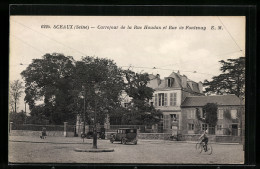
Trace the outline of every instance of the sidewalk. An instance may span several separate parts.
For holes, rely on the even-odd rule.
[[[9,136],[9,141],[12,142],[20,142],[37,143],[44,143],[61,144],[92,144],[92,139],[84,139],[84,142],[83,141],[80,137],[48,137],[44,139],[39,138],[41,137],[33,136]]]
[[[84,139],[84,142],[83,141],[80,137],[51,137],[53,136],[48,137],[48,135],[46,139],[41,139],[40,137],[34,136],[9,136],[9,141],[12,142],[19,142],[38,143],[42,143],[61,144],[92,144],[93,140],[91,139]],[[153,140],[139,139],[139,141],[143,142],[158,143],[156,144],[163,143],[167,143],[169,144],[174,143],[172,144],[178,143],[176,144],[181,143],[195,144],[198,142],[194,141],[179,141],[161,140]],[[230,145],[237,145],[240,143],[226,143],[214,142],[210,142],[211,144]],[[105,141],[110,141],[108,140],[102,140]]]

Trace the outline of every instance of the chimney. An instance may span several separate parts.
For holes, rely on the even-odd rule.
[[[183,88],[187,88],[187,78],[184,74],[181,78],[181,83]]]
[[[156,75],[158,87],[161,83],[160,75],[158,74]]]
[[[203,85],[201,81],[198,83],[199,92],[202,93],[203,93]]]

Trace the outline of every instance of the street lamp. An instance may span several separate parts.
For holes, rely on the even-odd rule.
[[[100,94],[99,88],[98,90],[98,85],[95,84],[94,87],[95,95],[94,100],[95,98],[95,102],[94,117],[94,122],[93,137],[93,148],[96,149],[97,149],[97,118],[96,120],[97,112],[97,96],[99,92]]]
[[[86,135],[85,134],[85,129],[86,121],[85,123],[86,119],[86,96],[85,87],[86,86],[82,85],[83,91],[84,92],[82,96],[82,91],[80,94],[80,98],[81,98],[85,99],[82,101],[84,101],[83,110],[83,131],[81,135],[81,137],[83,140],[84,143],[84,139]]]
[[[84,142],[85,133],[85,129],[86,121],[85,123],[86,119],[86,102],[85,104],[86,100],[86,97],[85,86],[83,86],[84,96],[84,108],[83,112],[84,110],[83,115],[83,121],[84,119],[83,124],[83,133],[84,135],[83,140]]]

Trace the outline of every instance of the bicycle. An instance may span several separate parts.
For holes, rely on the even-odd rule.
[[[209,154],[207,155],[211,155],[213,151],[213,149],[211,145],[211,144],[208,143],[207,145],[203,142],[200,142],[196,143],[196,150],[199,154],[203,152],[204,153]]]

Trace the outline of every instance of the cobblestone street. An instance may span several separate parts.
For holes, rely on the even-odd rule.
[[[159,140],[139,140],[137,145],[130,145],[132,144],[124,145],[116,142],[112,144],[107,140],[98,140],[98,148],[113,148],[115,152],[100,152],[96,153],[90,152],[75,152],[76,148],[92,148],[92,139],[85,139],[84,144],[81,138],[77,137],[49,137],[43,140],[37,137],[10,136],[9,149],[9,162],[28,163],[32,162],[35,163],[146,163],[169,164],[183,164],[181,163],[189,164],[193,163],[210,164],[239,164],[243,163],[244,155],[242,148],[242,145],[234,144],[216,144],[212,143],[213,151],[212,155],[200,154],[196,152],[194,143],[178,142]]]

